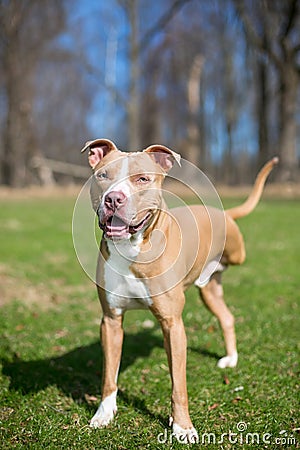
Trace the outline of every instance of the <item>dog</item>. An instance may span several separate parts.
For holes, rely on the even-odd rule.
[[[222,272],[230,265],[241,265],[245,259],[244,241],[235,220],[245,216],[253,210],[260,199],[267,176],[278,162],[276,157],[269,161],[260,171],[248,199],[241,205],[225,211],[202,205],[185,206],[168,210],[162,194],[162,183],[174,164],[180,164],[180,154],[162,145],[153,145],[140,152],[124,152],[119,150],[113,142],[107,139],[96,139],[86,143],[81,152],[88,151],[88,160],[93,172],[90,195],[93,207],[98,217],[99,225],[103,232],[97,268],[97,287],[103,313],[101,325],[101,337],[104,359],[101,403],[90,424],[94,428],[107,426],[113,419],[117,409],[117,380],[121,356],[123,337],[122,325],[124,313],[131,309],[149,309],[157,319],[162,329],[172,384],[170,424],[174,435],[182,442],[192,443],[197,442],[198,436],[189,416],[186,380],[186,337],[182,316],[185,300],[184,291],[193,284],[199,287],[201,298],[210,311],[217,317],[224,335],[226,354],[218,363],[219,368],[236,367],[238,357],[233,316],[224,302],[222,284]]]

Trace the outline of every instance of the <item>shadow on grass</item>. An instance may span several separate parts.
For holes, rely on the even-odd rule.
[[[76,402],[82,403],[92,414],[97,406],[86,403],[85,395],[100,395],[101,375],[103,358],[100,343],[98,341],[85,346],[79,347],[58,357],[51,357],[39,360],[25,361],[15,355],[11,358],[2,360],[2,373],[10,379],[9,391],[19,392],[24,395],[41,391],[50,386],[55,386],[66,395],[72,397]],[[129,367],[134,364],[137,358],[147,358],[155,347],[163,347],[162,337],[156,335],[150,330],[145,330],[135,334],[125,334],[120,372],[124,371]],[[158,420],[165,426],[164,419],[154,414],[147,408],[146,403],[143,399],[121,390],[118,394],[125,404],[129,404],[142,413]],[[214,358],[219,356],[207,351],[188,347],[189,349],[207,357]]]
[[[103,360],[100,342],[97,341],[86,346],[79,347],[58,357],[51,357],[43,359],[30,361],[24,361],[16,355],[2,360],[2,373],[10,378],[9,390],[20,392],[25,395],[43,390],[49,386],[55,386],[69,396],[79,403],[84,401],[85,394],[100,394],[102,364]],[[135,334],[126,334],[124,340],[122,359],[120,372],[126,370],[129,366],[133,365],[137,358],[143,357],[147,358],[155,347],[162,347],[162,338],[153,334],[149,329]],[[121,396],[135,406],[135,400],[131,398],[126,399],[122,393]],[[141,401],[137,399],[137,409],[143,409]]]
[[[190,347],[189,345],[188,349],[193,352],[197,353],[203,357],[214,359],[217,361],[221,358],[221,356],[215,352],[208,350],[204,348],[200,348]]]

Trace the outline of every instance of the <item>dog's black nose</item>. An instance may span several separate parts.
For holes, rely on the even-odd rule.
[[[104,202],[106,207],[111,210],[114,211],[125,205],[127,199],[124,193],[120,191],[110,191],[105,197],[105,202]]]

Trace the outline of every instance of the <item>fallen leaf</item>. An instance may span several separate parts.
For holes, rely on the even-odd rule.
[[[53,346],[52,349],[54,352],[61,352],[65,350],[65,347],[57,345],[58,346]]]
[[[238,396],[239,397],[234,398],[232,401],[233,403],[237,403],[242,400],[242,398]]]
[[[226,376],[228,375],[224,375],[223,380],[225,385],[229,385],[230,383],[230,381],[228,377]]]
[[[210,411],[215,409],[220,405],[218,403],[214,403],[214,404],[208,407],[209,412]]]
[[[57,330],[55,334],[55,339],[59,339],[66,336],[68,333],[68,331],[67,330],[61,329],[62,330]]]
[[[94,395],[84,394],[84,397],[87,403],[90,404],[97,402],[98,402],[98,401],[97,397],[93,396]]]

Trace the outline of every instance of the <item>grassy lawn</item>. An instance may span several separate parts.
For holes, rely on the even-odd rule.
[[[0,335],[1,339],[0,416],[0,448],[57,449],[140,449],[185,448],[172,440],[168,426],[170,384],[165,353],[160,330],[149,312],[129,312],[124,323],[126,335],[119,381],[119,407],[117,419],[106,429],[92,430],[87,426],[99,402],[102,360],[99,338],[100,309],[93,284],[86,276],[77,261],[72,242],[71,223],[75,197],[0,200]],[[210,449],[277,448],[300,448],[299,419],[299,353],[300,245],[299,232],[300,214],[299,201],[285,200],[262,201],[254,213],[238,222],[245,236],[248,259],[242,267],[231,268],[224,276],[225,296],[235,316],[240,360],[237,368],[223,371],[216,367],[217,359],[223,355],[223,343],[217,322],[201,304],[194,289],[188,291],[184,317],[188,339],[188,386],[191,417],[202,441],[201,447]],[[225,201],[230,206],[240,201]]]

